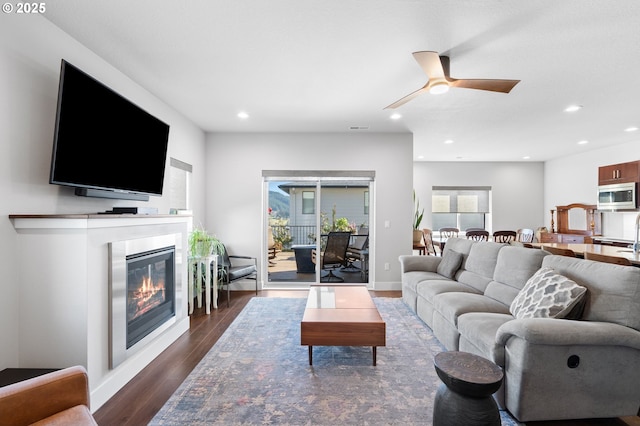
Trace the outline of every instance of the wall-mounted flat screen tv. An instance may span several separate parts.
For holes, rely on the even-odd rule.
[[[162,195],[168,142],[169,126],[68,62],[62,59],[50,178],[51,184],[75,187],[75,195],[140,200],[148,200],[150,195]]]

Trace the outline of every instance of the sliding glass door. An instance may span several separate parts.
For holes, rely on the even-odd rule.
[[[264,288],[292,288],[305,287],[312,283],[326,282],[369,283],[369,253],[372,243],[369,224],[371,219],[372,176],[355,176],[342,172],[332,176],[330,172],[316,172],[311,176],[300,176],[305,172],[263,172],[265,208],[265,248],[263,264],[267,271]],[[348,239],[347,247],[330,245],[330,250],[326,251],[329,239],[337,236],[336,232],[342,232],[343,239]],[[330,265],[325,260],[334,255],[341,260]]]

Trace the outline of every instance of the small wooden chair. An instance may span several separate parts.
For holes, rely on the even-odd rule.
[[[631,261],[626,258],[616,256],[606,255],[588,252],[584,252],[584,259],[589,260],[602,262],[615,264],[627,266],[632,266]]]
[[[440,237],[443,238],[451,238],[458,237],[459,232],[459,228],[444,227],[446,228],[441,228],[439,229]]]
[[[493,238],[495,242],[502,243],[509,243],[516,240],[517,235],[516,231],[495,231],[493,234]]]
[[[438,254],[436,247],[436,246],[433,242],[433,234],[431,229],[425,228],[422,230],[423,234],[423,238],[425,246],[425,250],[427,255],[432,255],[437,256]]]
[[[572,257],[576,257],[576,255],[574,251],[573,250],[554,247],[545,246],[541,248],[543,249],[543,250],[555,255],[558,255]]]
[[[466,230],[465,234],[467,238],[468,239],[476,241],[488,241],[489,237],[489,232],[485,230]]]
[[[524,229],[518,229],[516,232],[516,241],[523,243],[529,243],[533,242],[534,236],[534,230],[532,229],[522,228]]]

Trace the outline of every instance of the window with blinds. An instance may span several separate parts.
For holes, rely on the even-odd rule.
[[[432,189],[432,226],[435,231],[441,228],[448,227],[458,228],[462,232],[470,228],[486,229],[486,215],[490,213],[491,195],[491,187],[450,187],[434,186]]]

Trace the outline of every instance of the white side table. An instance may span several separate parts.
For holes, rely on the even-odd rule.
[[[197,269],[197,277],[202,277],[202,267],[205,267],[205,313],[210,315],[212,303],[214,309],[217,309],[218,289],[217,275],[218,263],[218,255],[211,255],[204,257],[190,257],[188,263],[189,284],[188,286],[189,314],[192,314],[194,309],[194,291],[196,291],[198,307],[202,307],[202,283],[200,279],[194,280],[194,269]],[[213,275],[213,282],[211,282],[212,277],[211,274],[212,268],[215,272]],[[213,286],[213,301],[212,298],[211,289]]]

